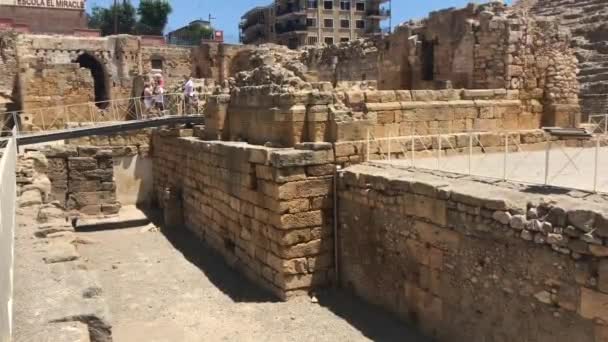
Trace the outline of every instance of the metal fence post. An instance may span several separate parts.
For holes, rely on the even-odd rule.
[[[469,146],[468,161],[468,174],[471,175],[472,173],[472,160],[473,150],[472,152],[473,146],[473,135],[470,131],[469,133],[469,143],[468,148]]]
[[[441,157],[442,143],[442,139],[440,133],[437,138],[438,142],[437,148],[438,146],[437,153],[437,169],[440,170],[441,170]]]
[[[412,167],[415,167],[415,137],[412,133],[411,138],[411,163]]]
[[[368,127],[366,135],[367,144],[366,145],[366,161],[369,161],[370,159],[370,132]]]
[[[550,162],[550,156],[551,146],[552,142],[547,138],[547,143],[545,157],[545,177],[544,184],[547,185],[548,185],[549,174]]]
[[[600,144],[600,138],[596,136],[596,143],[594,155],[594,171],[593,188],[593,192],[597,192],[598,171],[599,156]]]
[[[391,159],[391,132],[389,128],[388,137],[388,141],[387,139],[388,144],[387,148],[388,154],[388,161],[392,160]]]
[[[505,135],[504,147],[505,149],[504,153],[503,166],[503,181],[506,181],[507,179],[507,166],[508,154],[509,142],[509,138],[508,131]]]

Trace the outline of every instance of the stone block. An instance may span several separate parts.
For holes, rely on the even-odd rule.
[[[98,180],[104,182],[109,182],[113,181],[113,169],[94,169],[92,170],[87,170],[83,171],[79,170],[70,170],[69,177],[70,181],[75,180]]]
[[[323,216],[321,210],[306,212],[292,214],[287,214],[279,216],[276,216],[272,223],[276,227],[282,229],[290,229],[299,228],[320,226],[323,222]]]
[[[295,181],[302,180],[306,179],[306,175],[305,168],[297,166],[278,169],[270,166],[260,165],[255,165],[256,176],[260,179],[269,180],[278,183],[283,183]]]
[[[306,167],[306,174],[309,176],[313,177],[324,176],[333,175],[335,171],[335,166],[332,164],[327,164],[323,165],[318,165],[310,166]]]
[[[446,201],[428,197],[419,195],[414,195],[411,203],[406,204],[406,212],[408,215],[425,219],[444,227],[447,223],[447,212]]]
[[[608,294],[606,294],[589,289],[585,287],[581,287],[581,295],[579,313],[581,316],[587,319],[598,319],[604,322],[608,322]]]
[[[76,209],[84,207],[90,205],[99,205],[103,202],[107,203],[116,201],[115,194],[111,192],[103,191],[97,192],[90,192],[70,193],[68,200],[68,207],[71,209]]]
[[[71,192],[93,192],[101,190],[101,182],[97,180],[74,180],[70,182],[69,181],[68,190]]]
[[[271,165],[280,168],[284,167],[314,165],[325,164],[333,162],[333,151],[328,151],[324,150],[318,151],[292,150],[279,150],[271,152],[269,157]]]
[[[289,200],[299,198],[325,196],[331,193],[333,189],[332,188],[333,178],[325,178],[323,179],[319,179],[291,182],[282,185],[276,189],[276,193],[272,194],[278,198],[284,200]]]
[[[97,169],[98,165],[96,159],[92,157],[72,157],[68,158],[68,164],[69,170],[77,170],[82,171],[89,170],[93,170]]]
[[[454,251],[458,250],[460,242],[460,234],[449,229],[440,227],[422,221],[414,220],[413,230],[417,235],[419,240],[423,243],[428,244],[440,250],[449,251]],[[439,258],[439,253],[435,253],[435,257]],[[430,252],[429,256],[433,254]],[[436,267],[439,265],[432,265]]]
[[[326,248],[323,243],[322,240],[318,239],[307,242],[294,245],[287,247],[282,248],[278,251],[280,256],[283,258],[289,259],[312,256],[317,255],[322,253]]]

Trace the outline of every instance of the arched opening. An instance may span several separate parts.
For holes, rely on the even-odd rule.
[[[108,105],[107,101],[110,99],[109,93],[108,80],[106,72],[103,64],[99,62],[96,58],[87,53],[81,55],[77,58],[75,62],[79,64],[81,68],[85,68],[89,69],[93,78],[94,84],[94,91],[96,106],[103,109],[107,107]]]

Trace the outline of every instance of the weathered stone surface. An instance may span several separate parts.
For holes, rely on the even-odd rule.
[[[55,263],[71,261],[78,259],[79,255],[74,246],[70,243],[63,241],[51,241],[48,246],[46,256],[43,258],[45,262],[50,264]]]
[[[35,189],[31,189],[33,190],[28,190],[24,192],[19,196],[19,200],[18,201],[19,207],[26,207],[38,205],[42,204],[42,196],[39,190]]]
[[[578,209],[569,211],[567,215],[569,223],[575,227],[585,232],[590,232],[593,228],[595,222],[595,218],[596,214],[594,212],[587,210]]]
[[[526,227],[527,221],[524,215],[513,215],[510,220],[509,224],[513,229],[520,230],[524,229]]]
[[[497,221],[504,225],[509,225],[511,221],[512,216],[509,212],[501,211],[495,211],[492,217]]]

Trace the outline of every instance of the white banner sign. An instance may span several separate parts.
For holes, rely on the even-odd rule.
[[[84,10],[85,8],[85,0],[13,0],[9,1],[9,5],[12,1],[12,5],[28,7],[49,8],[65,9]],[[0,4],[7,2],[5,1],[0,1]]]

